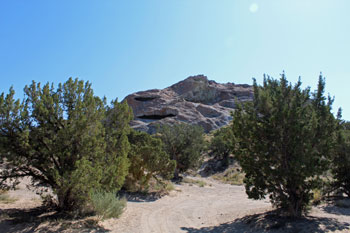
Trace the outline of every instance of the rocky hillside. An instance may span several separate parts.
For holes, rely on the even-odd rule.
[[[199,75],[197,76],[192,76],[169,87],[161,90],[155,89],[137,92],[126,97],[128,104],[132,107],[134,114],[134,119],[131,123],[133,128],[151,133],[155,132],[157,124],[169,124],[177,122],[183,122],[195,125],[199,125],[203,127],[206,132],[216,129],[228,124],[232,118],[229,113],[234,110],[236,106],[236,101],[251,101],[253,97],[253,91],[252,86],[244,84],[237,84],[231,83],[221,84],[211,80],[208,80],[206,76]]]

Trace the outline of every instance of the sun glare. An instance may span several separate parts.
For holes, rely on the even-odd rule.
[[[252,3],[249,8],[250,12],[252,13],[256,13],[257,12],[259,7],[258,8],[258,4],[254,3]]]

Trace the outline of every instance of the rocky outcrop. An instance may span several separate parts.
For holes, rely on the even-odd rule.
[[[155,89],[146,91],[142,91],[129,95],[125,98],[129,105],[133,109],[134,119],[130,124],[133,128],[151,133],[155,132],[157,124],[171,124],[177,122],[183,122],[195,125],[199,125],[203,127],[206,132],[216,129],[228,124],[232,118],[230,112],[234,110],[237,102],[251,101],[253,97],[253,91],[252,86],[244,84],[236,84],[232,83],[220,84],[212,80],[208,80],[206,76],[199,75],[197,76],[192,76],[167,88],[161,90]]]

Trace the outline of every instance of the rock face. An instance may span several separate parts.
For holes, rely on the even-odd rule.
[[[129,105],[133,109],[134,119],[131,123],[132,127],[138,130],[145,131],[149,133],[154,133],[156,129],[156,124],[172,124],[178,122],[184,122],[189,124],[202,126],[205,132],[208,132],[228,124],[232,118],[229,113],[234,110],[236,106],[236,101],[245,102],[253,100],[253,90],[252,86],[244,84],[237,85],[233,83],[219,84],[212,80],[208,80],[206,76],[199,75],[197,76],[192,76],[169,87],[161,90],[155,89],[146,91],[142,91],[129,95],[125,98]]]

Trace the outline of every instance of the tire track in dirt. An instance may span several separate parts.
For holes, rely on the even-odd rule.
[[[183,184],[185,185],[176,185],[176,191],[172,191],[169,195],[155,201],[129,201],[126,209],[120,219],[110,219],[101,223],[102,227],[82,229],[82,222],[64,220],[58,222],[54,221],[35,222],[33,229],[33,223],[26,222],[13,224],[8,221],[7,213],[10,213],[16,209],[20,211],[30,211],[41,205],[41,201],[36,194],[26,189],[26,185],[31,183],[29,179],[22,179],[18,190],[9,191],[9,196],[18,199],[13,203],[0,203],[0,232],[61,232],[59,229],[67,224],[71,226],[62,232],[105,232],[109,229],[109,232],[132,233],[159,233],[196,232],[196,229],[200,229],[205,232],[254,232],[258,233],[265,230],[258,227],[252,229],[249,225],[242,223],[242,217],[271,210],[271,206],[268,200],[254,201],[248,199],[243,186],[233,186],[220,183],[215,180],[191,177],[190,179],[197,179],[207,183],[206,187],[199,187],[195,185]],[[346,232],[350,232],[350,210],[338,207],[331,203],[327,203],[313,208],[307,221],[292,222],[292,225],[295,229],[303,230],[300,232],[318,232],[323,231]],[[284,228],[273,232],[280,233],[284,233],[292,226],[288,224],[288,229]]]
[[[152,202],[128,202],[127,211],[123,214],[121,218],[113,222],[109,223],[110,227],[106,226],[114,232],[133,233],[165,233],[186,232],[181,228],[198,228],[216,225],[231,221],[236,217],[243,216],[247,213],[270,209],[270,204],[263,201],[253,201],[248,199],[242,186],[234,186],[217,182],[213,180],[197,178],[192,177],[191,179],[198,179],[205,180],[208,186],[202,187],[195,185],[176,185],[176,190],[169,195]]]

